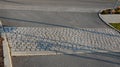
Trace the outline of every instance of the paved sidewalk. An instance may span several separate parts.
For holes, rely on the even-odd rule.
[[[107,23],[120,23],[120,14],[115,15],[117,14],[110,15],[112,14],[107,14],[109,15],[99,15],[101,16],[101,20],[102,19]]]

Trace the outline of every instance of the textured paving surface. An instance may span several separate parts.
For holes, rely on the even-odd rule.
[[[108,51],[120,51],[120,37],[119,33],[111,29],[99,28],[95,28],[97,29],[92,28],[88,29],[89,28],[74,29],[70,28],[56,27],[6,27],[4,28],[7,35],[9,44],[11,48],[12,54],[13,55],[21,55],[26,54],[24,55],[31,54],[35,55],[37,54],[42,55],[46,55],[46,53],[51,54],[55,54],[60,52],[61,53],[70,53],[70,54],[78,52],[85,52]],[[52,52],[49,52],[50,51]]]

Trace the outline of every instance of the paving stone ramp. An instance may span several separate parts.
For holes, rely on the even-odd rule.
[[[13,56],[17,56],[34,55],[51,55],[62,54],[66,53],[66,54],[83,53],[100,52],[119,52],[120,50],[120,34],[114,30],[113,29],[103,28],[86,28],[74,29],[70,28],[56,27],[4,27],[5,34],[7,35],[7,39],[10,47],[12,57]]]

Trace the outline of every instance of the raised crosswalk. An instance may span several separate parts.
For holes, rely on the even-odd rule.
[[[97,28],[86,28],[74,29],[70,28],[56,27],[5,27],[4,29],[8,39],[9,45],[11,49],[11,51],[13,56],[22,55],[53,55],[65,53],[69,54],[78,53],[82,53],[97,52],[101,52],[116,51],[120,51],[120,37],[119,33],[113,30],[114,29]]]

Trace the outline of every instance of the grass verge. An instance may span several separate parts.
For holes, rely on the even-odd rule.
[[[120,23],[110,23],[111,26],[112,24],[112,26],[120,31]]]

